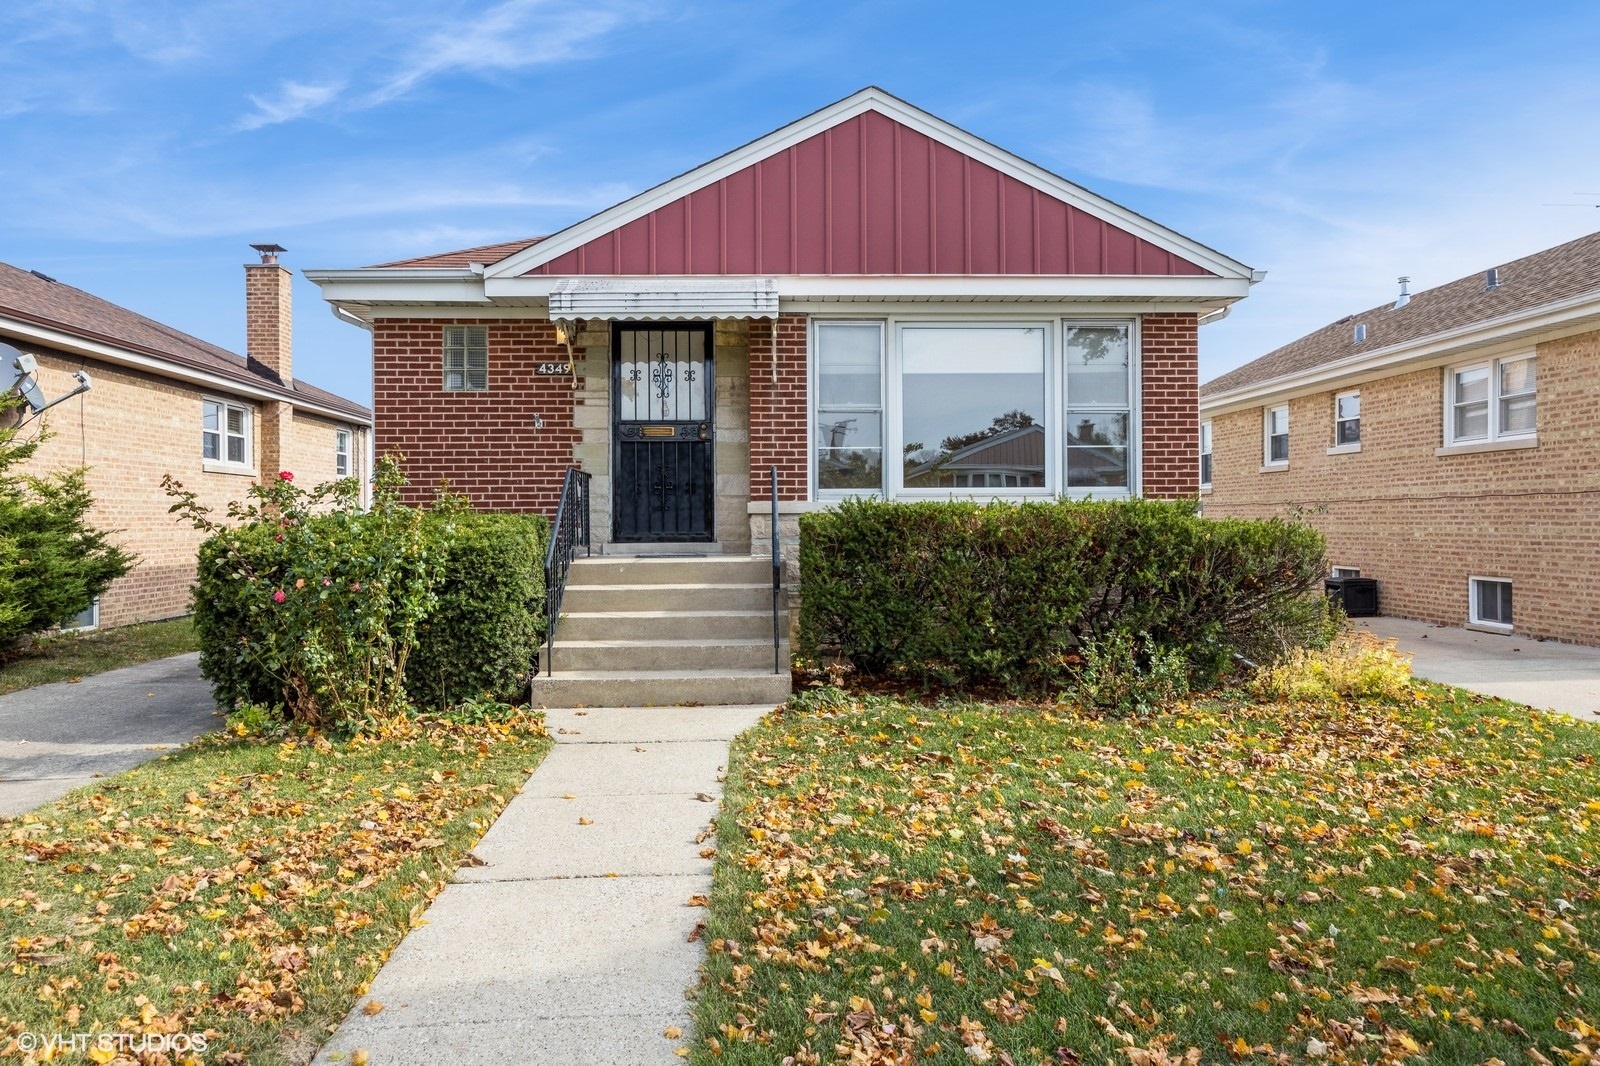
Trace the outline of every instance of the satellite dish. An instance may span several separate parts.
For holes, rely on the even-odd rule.
[[[33,356],[20,350],[9,344],[0,343],[0,387],[0,394],[15,391],[34,413],[41,411],[47,403],[36,381],[37,361]]]

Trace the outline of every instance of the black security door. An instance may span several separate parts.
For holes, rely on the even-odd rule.
[[[709,541],[713,539],[714,475],[712,445],[713,379],[711,326],[707,325],[660,325],[640,323],[613,326],[615,478],[614,483],[614,539],[618,541]]]

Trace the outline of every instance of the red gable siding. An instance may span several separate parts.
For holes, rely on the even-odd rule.
[[[1204,275],[1210,272],[873,111],[840,124],[622,226],[528,272],[549,275],[940,275]]]

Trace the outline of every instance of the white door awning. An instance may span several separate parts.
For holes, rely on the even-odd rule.
[[[772,278],[585,277],[559,279],[549,292],[549,314],[552,319],[668,320],[776,318],[778,314],[777,284]]]

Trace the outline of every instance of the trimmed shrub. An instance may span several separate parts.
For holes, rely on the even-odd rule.
[[[999,685],[1015,690],[1062,687],[1078,678],[1085,649],[1115,637],[1182,653],[1198,686],[1210,685],[1236,656],[1270,662],[1300,643],[1326,643],[1327,612],[1320,594],[1324,547],[1320,533],[1292,521],[1203,520],[1185,501],[1002,503],[848,501],[832,510],[802,516],[800,651],[808,656],[835,649],[865,675],[947,686]]]
[[[544,627],[545,555],[549,533],[549,520],[538,514],[464,512],[439,516],[430,521],[430,534],[442,556],[436,606],[417,628],[418,645],[406,669],[405,687],[415,703],[427,708],[442,708],[465,701],[485,699],[519,703],[525,695]]]

